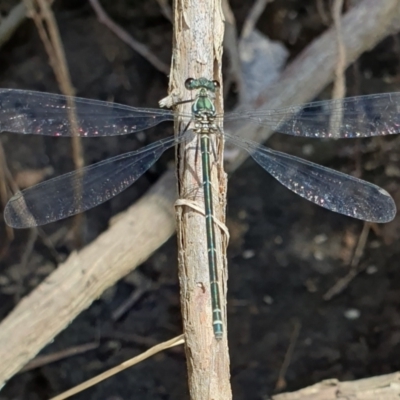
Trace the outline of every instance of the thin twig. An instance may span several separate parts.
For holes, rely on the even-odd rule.
[[[1,182],[3,183],[3,179],[7,181],[8,190],[4,188],[2,184],[0,185],[1,201],[4,209],[8,196],[8,192],[15,193],[19,190],[19,188],[12,175],[7,165],[4,152],[4,149],[0,141],[0,169],[2,177]],[[37,232],[35,233],[31,231],[30,238],[33,235],[38,235],[42,240],[44,244],[49,250],[55,259],[58,263],[62,261],[58,253],[55,249],[51,241],[46,235],[41,228],[36,228]],[[0,254],[0,258],[2,257],[8,245],[14,238],[14,232],[12,228],[5,224],[7,236],[7,241]],[[28,263],[28,257],[26,257],[26,260],[20,262]],[[24,254],[30,254],[29,248]],[[35,243],[28,244],[28,248]],[[24,260],[24,257],[21,258]]]
[[[63,260],[60,255],[57,251],[53,243],[52,238],[47,235],[40,227],[37,228],[38,234],[38,235],[42,241],[45,246],[47,247],[54,259],[57,263],[61,263]],[[64,235],[67,233],[65,231]]]
[[[337,48],[337,61],[335,71],[335,77],[333,85],[332,98],[338,100],[343,98],[345,94],[345,76],[344,74],[346,66],[346,54],[342,36],[341,17],[343,5],[343,0],[334,0],[332,8],[332,14],[336,32]],[[335,137],[335,132],[339,131],[342,124],[343,112],[339,110],[331,116],[330,128],[333,133],[333,137]]]
[[[324,25],[329,26],[330,24],[330,17],[326,11],[325,12],[324,0],[316,0],[316,8],[319,15]]]
[[[10,186],[13,188],[17,189],[11,174],[8,168],[5,155],[3,146],[0,141],[0,199],[3,211],[8,199],[8,192],[7,188]],[[6,234],[2,242],[2,246],[0,254],[0,259],[5,255],[10,243],[14,238],[14,232],[12,228],[5,224],[5,230]]]
[[[225,19],[224,49],[224,51],[228,57],[228,70],[224,78],[224,97],[226,96],[231,88],[231,84],[234,82],[240,97],[243,92],[243,82],[238,42],[237,38],[238,38],[236,22],[228,0],[222,0],[222,7]]]
[[[184,343],[184,336],[180,335],[168,341],[159,344],[153,347],[140,355],[133,358],[122,363],[118,366],[108,370],[97,376],[77,386],[50,399],[51,400],[62,400],[81,392],[86,389],[93,386],[114,375],[134,365],[139,363],[152,356],[160,352],[173,347],[180,345]]]
[[[361,258],[364,253],[365,248],[367,241],[369,233],[372,227],[372,223],[368,222],[364,222],[362,231],[359,238],[350,266],[353,268],[358,266]]]
[[[343,42],[341,22],[342,15],[343,1],[345,0],[334,0],[332,11],[333,18],[334,24],[336,31],[336,35],[338,50],[338,54],[337,63],[335,71],[335,75],[334,86],[332,96],[333,99],[340,99],[344,97],[345,93],[345,78],[344,73],[346,66],[346,56],[345,47]]]
[[[167,75],[170,73],[170,67],[155,56],[148,48],[148,47],[137,41],[126,31],[122,28],[114,21],[108,16],[100,4],[98,0],[89,0],[89,1],[97,16],[100,22],[107,26],[113,33],[143,57],[158,70],[163,73]]]
[[[268,2],[272,2],[274,0],[256,0],[249,12],[245,21],[242,29],[241,38],[245,38],[249,36],[254,30],[257,22],[264,10]]]
[[[301,328],[301,324],[299,320],[295,319],[293,322],[293,328],[290,339],[289,345],[287,350],[280,370],[275,388],[275,390],[280,391],[286,389],[286,383],[285,376],[289,367]]]
[[[18,284],[18,288],[15,294],[14,300],[16,304],[20,301],[23,289],[23,278],[26,274],[28,262],[33,250],[37,237],[37,228],[31,228],[29,232],[29,238],[22,255],[20,265],[18,269],[19,275]]]
[[[133,307],[136,302],[149,290],[151,286],[151,282],[147,282],[145,283],[144,283],[135,290],[133,290],[131,294],[118,308],[114,310],[111,317],[113,321],[116,321],[120,319],[129,309]]]
[[[128,342],[132,343],[136,345],[148,347],[152,347],[156,345],[158,341],[154,337],[150,336],[141,336],[137,334],[124,332],[120,331],[113,330],[111,331],[102,331],[101,335],[102,339],[109,339],[121,341]]]
[[[9,39],[18,28],[25,19],[26,17],[26,8],[23,2],[14,7],[5,18],[1,18],[0,27],[0,47],[8,41]]]
[[[157,1],[164,16],[171,22],[172,22],[172,11],[167,1],[168,0],[157,0]]]
[[[55,18],[50,6],[48,0],[24,0],[29,14],[34,21],[49,57],[50,63],[55,74],[62,93],[68,96],[67,100],[68,104],[67,110],[68,116],[70,122],[72,138],[72,151],[75,168],[79,170],[84,166],[83,149],[79,133],[77,116],[75,112],[73,99],[72,97],[75,93],[72,84],[62,43]],[[74,224],[73,228],[74,234],[74,238],[78,247],[82,241],[82,226],[83,216],[78,214],[74,218]],[[76,197],[81,198],[82,188],[78,185],[76,188]]]
[[[100,346],[98,342],[94,342],[92,343],[88,343],[71,347],[54,353],[40,356],[38,356],[25,365],[20,372],[21,373],[29,371],[64,359],[70,357],[85,353],[92,350],[96,349]]]
[[[341,293],[350,283],[363,269],[358,268],[359,262],[363,254],[367,241],[369,232],[371,228],[371,223],[367,222],[364,222],[363,228],[361,233],[350,264],[350,269],[347,275],[342,278],[332,287],[324,294],[323,299],[327,301],[331,300],[335,296]]]

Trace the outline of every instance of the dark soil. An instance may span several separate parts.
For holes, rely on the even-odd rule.
[[[287,391],[295,390],[328,378],[351,380],[400,370],[400,315],[399,220],[372,229],[358,264],[360,272],[344,291],[328,302],[323,299],[324,294],[347,272],[364,223],[325,210],[302,199],[284,188],[249,159],[231,178],[229,183],[227,224],[230,230],[228,312],[233,398],[251,400],[266,399],[274,393],[280,369],[296,328],[299,333],[285,378]],[[175,238],[170,238],[143,266],[109,290],[40,353],[49,354],[99,339],[98,349],[15,376],[0,393],[0,400],[22,399],[27,400],[46,399],[142,352],[150,346],[181,333],[181,324]],[[167,78],[100,24],[86,1],[55,1],[54,7],[74,85],[79,96],[113,101],[140,107],[154,107],[167,93]],[[309,159],[350,174],[356,174],[387,189],[400,204],[399,138],[390,138],[334,143],[335,153],[330,142],[318,143],[275,135],[268,145],[304,157],[302,149],[310,145],[318,148]],[[78,395],[74,399],[188,399],[185,358],[182,347],[158,355]],[[34,23],[27,20],[0,51],[0,87],[60,92]],[[14,240],[6,250],[6,240],[2,241],[3,255],[0,266],[0,318],[4,317],[13,309],[19,297],[28,293],[56,266],[56,260],[41,239],[37,240],[27,268],[20,268],[21,257],[30,237],[26,231],[16,231]],[[275,0],[267,9],[258,24],[259,29],[273,39],[282,41],[294,57],[326,28],[314,1]],[[167,64],[170,60],[172,27],[161,13],[155,0],[142,1],[126,0],[122,2],[102,1],[109,15]],[[57,176],[74,168],[67,139],[1,134],[10,169],[15,176],[51,166],[55,170],[49,175]],[[400,90],[400,36],[388,38],[349,69],[347,75],[348,93],[352,95]],[[106,229],[109,219],[139,198],[166,169],[173,156],[172,150],[133,186],[118,197],[86,213],[87,230],[85,240],[90,241]],[[145,135],[84,140],[86,164],[135,149],[173,132],[169,125],[146,131]],[[122,319],[114,323],[110,315],[138,288],[139,278],[158,285],[158,289],[147,291]],[[62,232],[72,221],[63,221],[44,227],[44,232],[53,238],[60,257],[66,257],[73,248]],[[240,29],[251,3],[236,0],[231,2]],[[6,14],[16,1],[1,1],[0,13]]]

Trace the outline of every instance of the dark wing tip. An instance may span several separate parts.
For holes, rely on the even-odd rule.
[[[397,212],[397,208],[394,200],[388,192],[382,188],[378,187],[379,193],[380,194],[379,198],[379,202],[374,209],[376,209],[375,218],[371,218],[371,222],[386,223],[392,221],[395,217]]]
[[[22,192],[17,192],[9,201],[6,206],[4,210],[4,217],[6,224],[12,227],[18,229],[31,228],[39,225],[27,206]]]

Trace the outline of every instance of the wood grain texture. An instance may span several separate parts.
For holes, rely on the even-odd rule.
[[[226,333],[220,341],[215,339],[212,327],[212,314],[207,246],[204,215],[188,205],[177,207],[177,226],[179,277],[181,292],[181,305],[183,320],[189,384],[190,398],[194,400],[206,399],[225,400],[232,398],[230,386],[229,357]],[[222,48],[224,29],[220,0],[190,0],[182,1],[176,0],[174,4],[174,44],[170,83],[170,95],[179,100],[188,100],[196,94],[186,90],[184,86],[186,79],[203,77],[221,82]],[[178,193],[180,199],[196,203],[200,210],[204,210],[200,144],[198,135],[193,135],[192,140],[184,143],[178,147],[177,154]],[[223,139],[217,135],[211,135],[213,152],[210,156],[212,161],[211,178],[213,191],[214,215],[221,223],[225,223],[226,193],[226,175],[223,170]],[[217,265],[220,287],[223,317],[226,322],[226,256],[227,240],[222,231],[216,226],[215,233],[217,248]],[[216,93],[216,102],[217,112],[222,113],[222,102],[221,90]],[[176,135],[187,126],[187,121],[176,121]],[[191,102],[177,108],[187,114],[191,112]]]

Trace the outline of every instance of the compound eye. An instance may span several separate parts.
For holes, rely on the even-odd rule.
[[[194,89],[192,87],[192,85],[194,81],[194,79],[192,78],[188,78],[185,82],[185,88],[189,90],[190,90]]]
[[[214,86],[215,89],[216,87],[216,89],[220,88],[220,84],[217,80],[213,80],[212,82]]]

